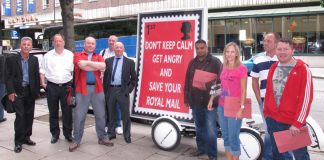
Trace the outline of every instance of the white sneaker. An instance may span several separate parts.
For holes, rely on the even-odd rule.
[[[121,127],[117,127],[115,130],[117,134],[121,135],[122,133],[123,135],[123,131]]]

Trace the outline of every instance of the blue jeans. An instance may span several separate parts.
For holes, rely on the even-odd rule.
[[[196,140],[197,148],[200,153],[204,153],[209,155],[208,156],[212,158],[216,158],[217,156],[217,137],[216,116],[216,109],[209,111],[205,106],[203,107],[197,106],[192,108],[193,119],[194,119],[196,131]]]
[[[0,83],[0,100],[1,102],[1,100],[5,94],[5,84],[4,83]],[[4,117],[4,111],[2,103],[0,102],[0,119],[1,121]]]
[[[230,152],[233,156],[238,157],[241,155],[240,142],[239,136],[242,123],[242,119],[238,119],[236,120],[235,118],[229,117],[224,116],[224,107],[219,105],[217,109],[218,114],[219,118],[219,122],[221,129],[222,136],[224,141],[224,145],[225,151]]]
[[[272,145],[273,159],[274,160],[292,160],[295,158],[295,160],[308,160],[310,159],[309,155],[307,151],[307,146],[302,148],[298,149],[292,151],[293,155],[292,157],[292,154],[288,152],[280,153],[279,152],[274,139],[273,133],[279,131],[287,130],[289,129],[291,125],[282,123],[275,120],[267,116],[266,121],[268,128],[268,130],[270,137]],[[294,155],[294,158],[293,157]]]
[[[271,160],[273,159],[272,152],[271,142],[269,133],[266,130],[265,132],[264,143],[264,147],[263,160]],[[266,129],[267,129],[267,127],[265,119],[263,110],[264,106],[263,107],[264,103],[264,98],[261,98],[262,101],[260,105],[259,103],[259,107],[262,118]]]

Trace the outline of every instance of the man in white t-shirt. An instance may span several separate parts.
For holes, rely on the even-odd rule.
[[[108,39],[108,48],[104,49],[105,50],[100,51],[99,55],[100,55],[105,59],[115,56],[114,47],[115,43],[118,41],[118,37],[115,35],[110,35]],[[121,125],[121,111],[119,105],[118,107],[118,103],[116,103],[116,133],[119,134],[123,134],[123,131]],[[123,52],[123,55],[127,57],[127,53],[125,52]],[[107,115],[107,126],[108,124],[108,119],[109,121],[108,114]]]

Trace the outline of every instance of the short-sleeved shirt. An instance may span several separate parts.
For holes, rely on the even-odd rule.
[[[219,103],[222,107],[224,104],[224,98],[227,96],[239,97],[240,98],[242,93],[241,86],[241,79],[246,78],[247,78],[247,73],[248,71],[245,65],[241,64],[238,68],[232,69],[231,69],[224,67],[220,77],[221,81],[221,96],[219,100]]]
[[[260,95],[263,99],[265,97],[266,89],[267,78],[269,70],[271,65],[277,61],[278,61],[277,57],[276,55],[271,58],[270,56],[266,56],[265,52],[259,54],[263,54],[255,58],[254,63],[252,70],[250,74],[250,76],[255,78],[259,78],[260,84]]]

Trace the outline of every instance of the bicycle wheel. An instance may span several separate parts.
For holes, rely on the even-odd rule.
[[[262,158],[262,154],[264,149],[263,145],[263,141],[261,137],[258,133],[251,129],[247,128],[241,128],[239,138],[240,138],[240,142],[241,150],[240,160],[261,160]]]

